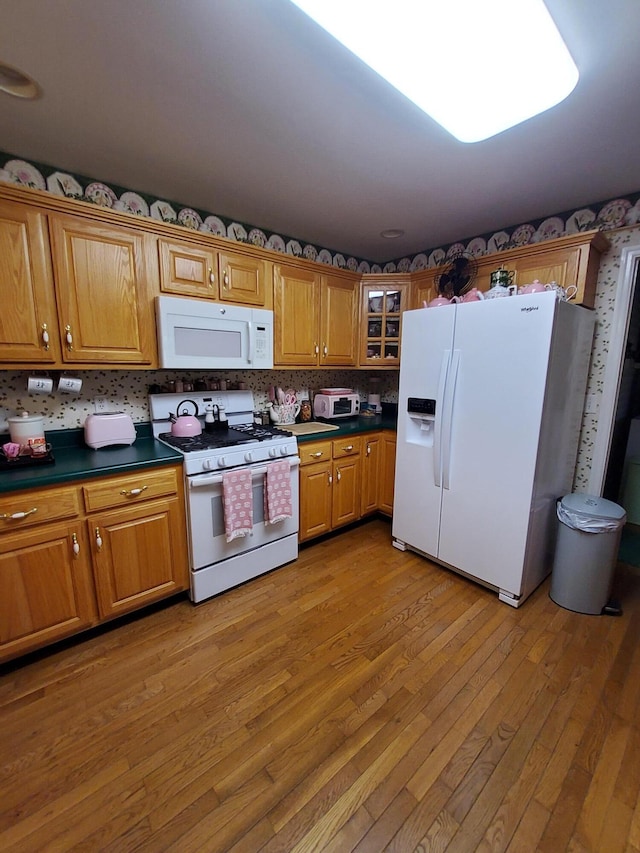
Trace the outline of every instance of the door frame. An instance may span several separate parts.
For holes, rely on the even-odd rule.
[[[608,356],[603,379],[603,390],[598,419],[588,486],[589,494],[601,496],[604,488],[615,422],[615,418],[624,361],[638,266],[640,262],[640,245],[623,249],[621,253],[620,266],[615,296],[615,304],[611,327]]]

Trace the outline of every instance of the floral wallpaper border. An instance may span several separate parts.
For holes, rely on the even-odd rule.
[[[611,230],[640,223],[640,192],[569,211],[472,238],[379,264],[313,245],[251,225],[234,221],[222,216],[188,207],[82,176],[61,171],[47,165],[27,161],[0,151],[0,181],[26,186],[132,214],[149,217],[199,231],[225,237],[305,259],[360,273],[408,273],[438,266],[465,252],[476,257],[588,230]]]

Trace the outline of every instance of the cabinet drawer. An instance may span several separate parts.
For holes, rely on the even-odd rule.
[[[0,497],[0,533],[11,532],[38,524],[46,523],[75,517],[80,513],[78,490],[72,487],[65,487],[39,491],[19,492]]]
[[[179,469],[172,468],[152,471],[141,471],[124,477],[120,476],[90,483],[82,486],[82,490],[87,513],[110,508],[116,508],[176,493],[178,489]]]
[[[360,437],[350,437],[352,438],[334,439],[332,442],[332,451],[333,459],[337,459],[349,456],[360,454]]]
[[[332,451],[331,442],[327,441],[318,441],[314,442],[305,442],[298,445],[298,454],[300,458],[302,466],[322,461],[326,461],[332,459]]]

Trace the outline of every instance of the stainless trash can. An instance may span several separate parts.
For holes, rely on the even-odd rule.
[[[625,510],[616,504],[600,497],[581,494],[569,494],[557,502],[557,514],[560,521],[551,581],[550,598],[565,609],[587,614],[601,614],[608,604],[622,530],[626,520]]]

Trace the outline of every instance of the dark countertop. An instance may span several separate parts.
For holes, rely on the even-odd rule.
[[[137,439],[132,445],[107,447],[95,450],[85,446],[83,429],[46,431],[46,439],[52,446],[54,464],[43,463],[13,470],[2,467],[0,471],[0,493],[70,482],[82,479],[123,473],[171,463],[181,464],[183,458],[181,454],[153,438],[149,424],[136,424]],[[10,440],[8,436],[0,436],[0,444]]]
[[[340,428],[329,432],[313,433],[297,436],[298,444],[311,441],[328,440],[385,429],[396,431],[397,427],[397,410],[395,406],[387,410],[383,408],[382,414],[368,417],[362,416],[351,418],[329,420],[317,419],[321,423],[330,423]]]
[[[83,429],[61,430],[46,430],[46,437],[52,448],[54,462],[13,469],[0,468],[0,493],[31,489],[84,479],[123,473],[172,463],[181,464],[183,458],[180,453],[153,438],[150,423],[135,424],[137,439],[132,445],[107,447],[95,450],[85,446]],[[298,443],[337,438],[385,429],[396,430],[397,416],[396,407],[385,407],[381,415],[323,421],[340,427],[335,431],[298,436]],[[0,445],[10,440],[8,435],[0,435]]]

